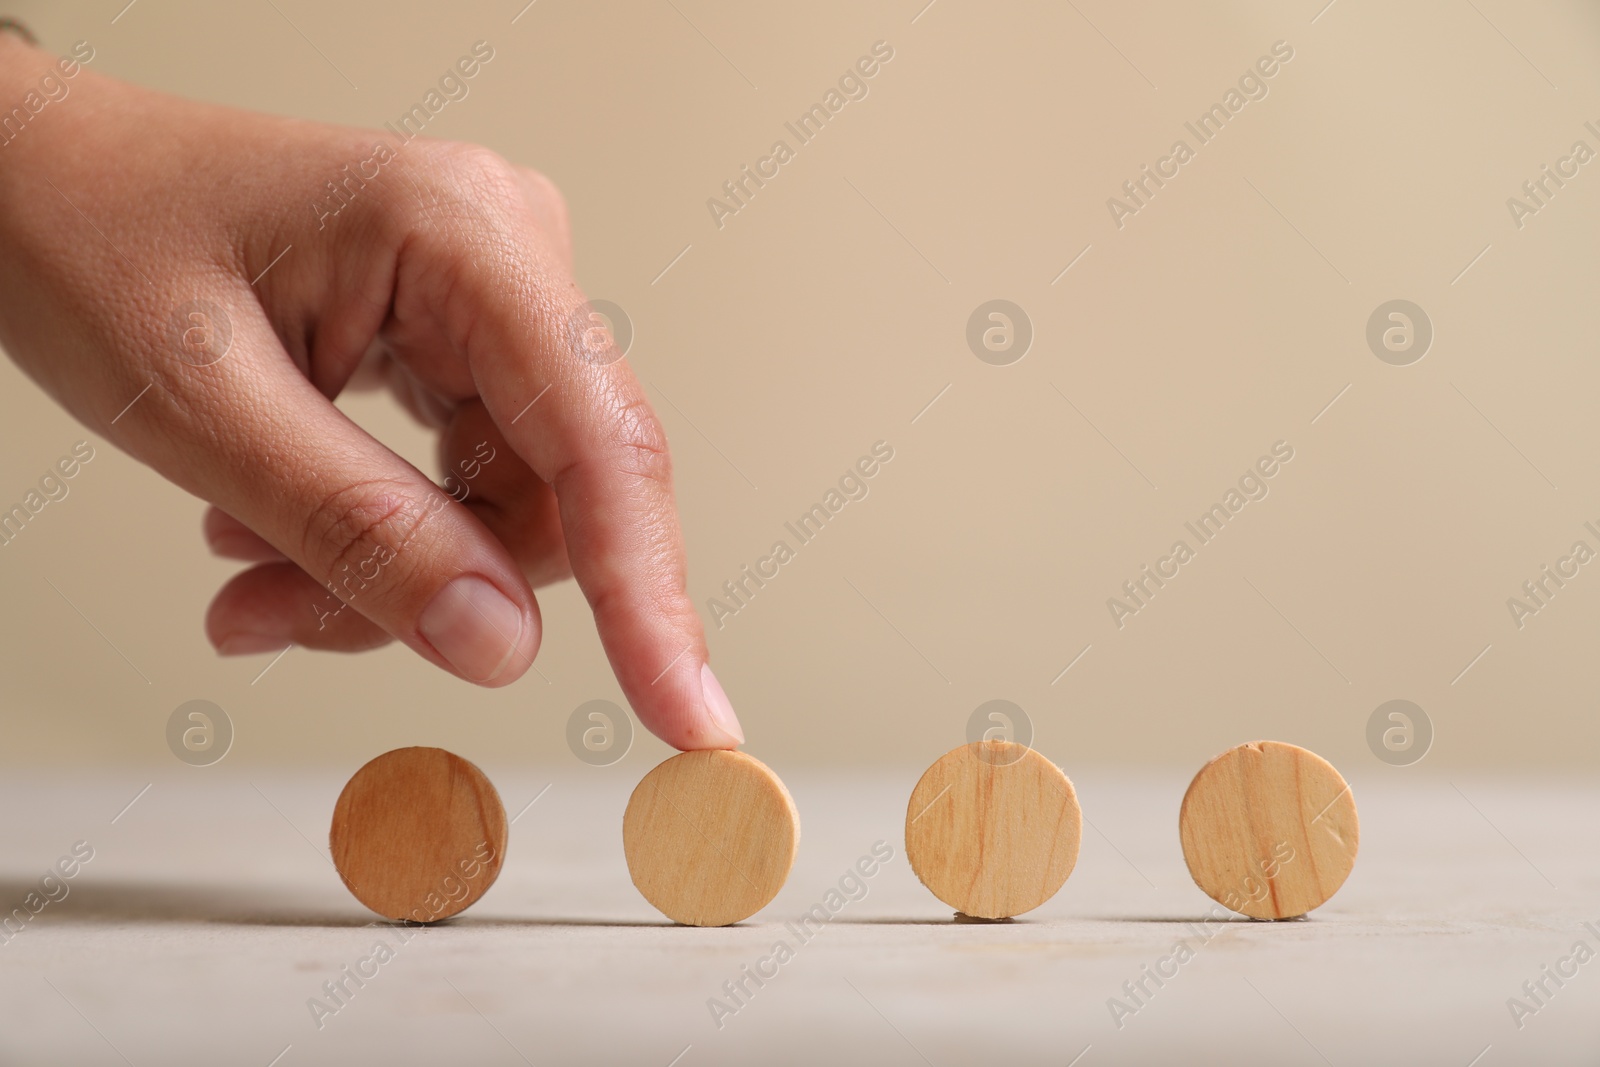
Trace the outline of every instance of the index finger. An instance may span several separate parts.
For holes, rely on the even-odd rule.
[[[664,741],[681,749],[734,747],[744,741],[737,717],[709,665],[703,627],[686,589],[686,558],[672,490],[671,461],[664,432],[632,371],[606,344],[607,334],[589,328],[588,309],[554,238],[542,230],[509,166],[492,157],[470,161],[475,204],[492,212],[491,233],[455,235],[472,247],[457,247],[444,313],[448,332],[459,340],[484,404],[513,449],[555,490],[573,572],[594,614],[597,629],[619,683],[642,723]]]

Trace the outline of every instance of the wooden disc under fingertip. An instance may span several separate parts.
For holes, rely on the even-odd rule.
[[[507,824],[500,796],[485,775],[471,762],[439,748],[407,747],[382,754],[361,767],[343,789],[336,804],[330,834],[332,857],[341,879],[358,900],[376,913],[395,920],[431,922],[455,916],[480,898],[497,879],[506,849]]]
[[[799,845],[799,817],[791,796],[777,775],[757,759],[735,750],[705,750],[679,753],[652,769],[634,790],[623,817],[624,853],[634,885],[653,906],[678,923],[694,926],[725,926],[750,917],[772,900],[787,879]]]
[[[1238,746],[1219,755],[1200,770],[1187,790],[1180,812],[1180,835],[1186,863],[1197,885],[1214,900],[1232,910],[1260,920],[1300,917],[1326,902],[1343,884],[1353,867],[1360,839],[1356,806],[1347,783],[1333,766],[1316,754],[1292,744],[1260,740]]]
[[[989,919],[1009,918],[1041,906],[1060,889],[1075,866],[1080,848],[1082,817],[1075,791],[1068,777],[1048,759],[1024,745],[1003,741],[980,741],[960,746],[941,757],[920,778],[907,805],[905,853],[919,879],[937,898],[967,916]]]

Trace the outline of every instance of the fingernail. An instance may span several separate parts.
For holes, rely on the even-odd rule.
[[[418,623],[419,631],[464,678],[479,683],[490,681],[498,675],[518,649],[524,623],[522,611],[490,582],[478,576],[463,576],[453,580],[441,590],[423,612]]]
[[[743,744],[745,739],[738,720],[730,701],[708,664],[703,665],[701,673],[702,704],[715,727],[736,746]]]
[[[224,638],[217,646],[218,653],[225,656],[255,654],[270,651],[280,651],[290,643],[289,638],[283,636],[257,633],[237,633]]]

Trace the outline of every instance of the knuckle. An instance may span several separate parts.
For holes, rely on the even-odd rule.
[[[658,416],[641,396],[620,403],[611,424],[610,443],[619,457],[620,470],[630,475],[669,488],[671,484],[672,463],[665,430]]]
[[[477,201],[487,200],[492,203],[510,202],[514,198],[517,180],[516,169],[498,153],[480,145],[463,142],[440,142],[429,144],[422,156],[423,164],[433,176],[434,183],[457,196]]]
[[[395,168],[398,181],[391,183],[384,211],[397,238],[434,230],[452,234],[464,226],[492,233],[502,227],[502,219],[514,211],[518,196],[516,169],[499,154],[481,146],[463,142],[418,142],[399,153]]]
[[[554,181],[540,171],[518,167],[518,172],[522,188],[529,204],[541,225],[570,255],[571,223],[566,199]]]
[[[699,617],[685,587],[685,576],[682,566],[675,563],[670,552],[663,546],[657,546],[647,561],[635,560],[635,575],[644,574],[643,580],[627,582],[617,581],[603,585],[592,599],[591,608],[597,618],[613,622],[625,621],[642,613],[673,631],[687,635],[699,635]]]
[[[530,194],[538,198],[550,212],[564,220],[569,214],[566,199],[557,184],[542,172],[531,168],[519,168],[521,174]]]
[[[423,530],[433,513],[414,502],[408,486],[391,479],[368,479],[339,486],[324,494],[306,519],[301,555],[314,569],[314,575],[348,599],[359,589],[365,589]]]

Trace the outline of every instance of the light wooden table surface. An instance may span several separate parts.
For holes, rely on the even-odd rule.
[[[1178,846],[1177,812],[1187,776],[1073,775],[1087,816],[1081,860],[1063,890],[1041,909],[1007,925],[960,923],[916,881],[902,855],[903,809],[918,770],[784,774],[803,819],[799,860],[786,886],[769,908],[735,929],[691,929],[669,925],[634,892],[622,858],[620,817],[637,774],[617,768],[535,774],[486,768],[514,816],[506,868],[488,895],[457,921],[413,932],[377,925],[343,888],[327,860],[326,831],[342,777],[258,772],[225,763],[180,774],[132,769],[7,775],[0,886],[5,909],[21,907],[42,873],[81,839],[95,851],[66,889],[0,947],[0,1062],[8,1064],[497,1064],[938,1064],[1435,1064],[1449,1067],[1600,1063],[1600,959],[1561,964],[1579,940],[1600,953],[1600,782],[1428,777],[1411,768],[1349,775],[1362,815],[1361,855],[1346,887],[1310,920],[1276,924],[1235,921],[1193,932],[1211,904],[1189,881]],[[785,925],[816,904],[880,840],[894,857],[805,942]],[[307,1002],[383,940],[394,952],[335,1012],[316,1019]],[[719,1025],[707,1003],[748,966],[777,972]],[[1108,1003],[1149,966],[1176,972],[1117,1024]],[[1548,966],[1576,972],[1520,1021],[1507,1005]],[[793,951],[781,964],[761,964],[781,938]],[[1161,964],[1186,937],[1193,958]]]

